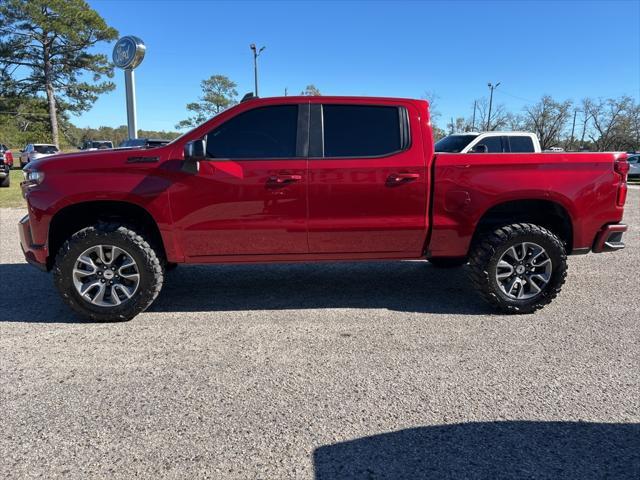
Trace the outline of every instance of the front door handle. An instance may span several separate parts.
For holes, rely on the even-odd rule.
[[[393,173],[387,178],[387,182],[391,184],[396,184],[404,182],[416,180],[420,178],[420,173]]]
[[[296,174],[279,174],[272,176],[268,178],[269,183],[283,184],[288,183],[300,181],[302,180],[302,175]]]

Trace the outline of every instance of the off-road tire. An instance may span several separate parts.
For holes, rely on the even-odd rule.
[[[468,260],[465,258],[446,258],[429,258],[428,260],[434,267],[444,269],[455,268],[460,267],[466,264]]]
[[[10,187],[10,172],[8,172],[7,176],[1,181],[0,182],[0,188]]]
[[[65,302],[78,314],[91,320],[108,322],[129,320],[148,308],[158,295],[163,285],[163,269],[158,255],[144,237],[130,227],[115,223],[98,223],[75,233],[63,244],[56,256],[53,271],[54,282]],[[101,244],[114,245],[127,251],[137,263],[140,275],[140,283],[134,295],[120,305],[111,307],[103,307],[92,304],[82,298],[73,283],[72,271],[79,255],[88,248]]]
[[[535,224],[521,223],[504,226],[482,236],[474,243],[469,260],[469,278],[472,284],[484,300],[494,307],[507,313],[522,314],[535,312],[551,302],[559,293],[565,281],[567,273],[567,259],[564,244],[557,236],[548,230]],[[522,242],[533,242],[544,248],[551,259],[552,269],[550,280],[538,295],[532,298],[519,300],[508,297],[501,289],[496,278],[497,263],[504,252],[511,247]]]

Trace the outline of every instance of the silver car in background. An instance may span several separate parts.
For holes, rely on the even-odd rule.
[[[30,162],[39,158],[45,157],[59,153],[59,150],[56,145],[50,144],[27,144],[25,148],[20,155],[20,167],[22,168]]]
[[[628,178],[640,178],[640,154],[630,154],[627,159],[629,164]]]

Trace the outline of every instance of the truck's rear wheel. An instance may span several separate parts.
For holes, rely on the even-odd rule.
[[[101,223],[81,230],[64,243],[57,255],[53,271],[55,283],[63,298],[74,311],[87,318],[99,321],[121,321],[130,319],[147,308],[155,299],[159,293],[163,282],[163,271],[157,254],[144,237],[129,228],[116,224]]]
[[[479,238],[472,250],[469,261],[470,267],[470,279],[483,298],[492,305],[509,313],[530,313],[542,308],[556,297],[565,281],[567,269],[566,254],[562,241],[549,230],[534,224],[513,224],[499,228]]]

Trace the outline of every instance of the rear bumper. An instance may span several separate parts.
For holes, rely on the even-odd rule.
[[[601,228],[595,239],[592,251],[595,253],[600,253],[621,250],[626,246],[622,241],[623,233],[627,231],[627,225],[623,224],[608,224]]]
[[[43,245],[39,245],[33,244],[29,220],[29,216],[27,215],[21,219],[18,226],[20,239],[20,244],[24,255],[27,262],[35,266],[43,271],[47,271],[47,252]]]

